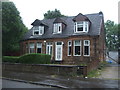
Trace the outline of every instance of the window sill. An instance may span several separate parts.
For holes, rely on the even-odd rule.
[[[84,55],[82,56],[88,57],[91,55]]]
[[[61,32],[59,33],[52,33],[55,34],[61,34]]]
[[[80,55],[73,55],[76,56],[82,56]]]
[[[73,32],[76,33],[88,33],[88,31],[84,32],[86,31],[80,31],[78,32]]]

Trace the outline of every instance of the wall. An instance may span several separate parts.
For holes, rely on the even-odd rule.
[[[83,74],[83,76],[86,76],[87,74],[87,70],[86,66],[82,66],[72,65],[54,65],[40,64],[23,64],[15,63],[17,64],[7,63],[3,63],[2,68],[3,73],[5,72],[3,71],[8,71],[23,72],[38,73],[42,74],[53,75],[75,75],[79,74],[77,75]]]
[[[52,60],[55,60],[55,42],[59,41],[63,41],[64,42],[63,47],[63,58],[62,62],[59,63],[66,64],[75,64],[80,65],[82,63],[89,63],[93,60],[98,60],[99,58],[95,56],[100,53],[96,53],[95,50],[98,48],[96,48],[94,43],[95,43],[94,37],[95,39],[96,37],[96,41],[98,37],[88,36],[73,36],[75,37],[63,38],[48,39],[45,40],[47,42],[54,42],[53,45],[53,56]],[[83,45],[83,40],[90,40],[90,56],[83,56],[83,47],[81,48],[82,52],[81,51],[81,56],[73,56],[73,41],[75,40],[81,40],[82,42],[82,47]],[[26,47],[26,43],[35,42],[33,43],[41,42],[42,44],[42,53],[46,53],[46,47],[45,49],[46,45],[44,45],[44,40],[26,40],[26,41],[21,42],[21,47],[22,53],[20,54],[24,54],[27,53]],[[67,55],[68,49],[68,41],[71,40],[72,42],[72,55],[70,56]],[[36,51],[36,46],[35,48],[35,53]]]

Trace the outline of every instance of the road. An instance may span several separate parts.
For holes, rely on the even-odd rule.
[[[37,85],[28,83],[14,81],[7,80],[3,79],[2,82],[2,88],[52,88],[48,86]]]

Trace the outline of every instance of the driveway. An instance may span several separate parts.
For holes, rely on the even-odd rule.
[[[120,78],[118,74],[119,72],[120,74],[120,65],[114,64],[110,64],[108,65],[102,70],[101,75],[97,78],[106,79],[119,79],[120,81]]]
[[[118,74],[119,72],[120,74],[120,65],[118,63],[114,62],[119,60],[118,59],[118,52],[114,51],[110,51],[112,52],[109,52],[109,55],[111,58],[108,58],[107,57],[107,62],[108,60],[112,60],[111,57],[112,58],[114,59],[116,61],[113,61],[111,62],[113,63],[110,63],[107,65],[106,66],[102,71],[100,76],[99,77],[99,78],[104,79],[119,79],[120,81],[120,78]]]

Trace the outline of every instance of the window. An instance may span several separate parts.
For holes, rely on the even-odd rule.
[[[29,46],[29,53],[34,53],[34,46],[35,48],[34,43],[30,43]]]
[[[29,53],[29,48],[28,50],[29,46],[28,45],[30,44],[26,43],[26,53]]]
[[[88,32],[88,28],[89,24],[88,26],[89,23],[86,21],[82,21],[80,22],[76,22],[75,21],[74,28],[75,33],[86,32]]]
[[[90,56],[90,41],[88,40],[84,40],[84,56]]]
[[[81,41],[80,40],[76,40],[75,42],[74,40],[74,56],[80,56],[81,54]]]
[[[34,26],[33,29],[33,35],[40,35],[44,34],[44,26]]]
[[[68,56],[71,56],[72,51],[71,53],[72,49],[72,41],[68,41]]]
[[[54,29],[53,33],[55,34],[63,32],[62,31],[62,23],[55,23],[54,25]]]
[[[53,47],[51,42],[48,42],[46,46],[46,54],[48,54],[52,56],[53,52],[52,51],[53,48],[51,47]]]
[[[39,43],[37,43],[37,49],[36,47],[37,51],[36,49],[37,53],[42,53],[42,43],[37,42]]]

